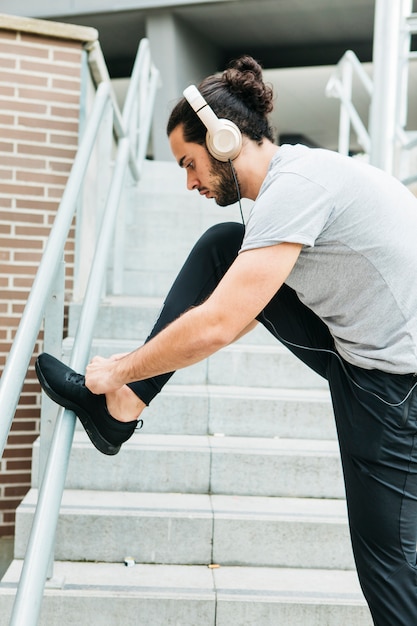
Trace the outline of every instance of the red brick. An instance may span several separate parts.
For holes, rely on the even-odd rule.
[[[27,87],[23,87],[19,86],[17,90],[19,98],[36,101],[45,101],[49,103],[65,103],[69,105],[78,105],[80,98],[79,94],[74,95],[66,93],[60,93],[55,90],[43,89],[38,89]]]
[[[30,457],[32,456],[32,445],[14,447],[8,444],[3,454],[3,459],[11,458]]]
[[[81,49],[79,45],[78,49],[70,50],[53,50],[53,58],[55,62],[60,61],[64,62],[80,64],[81,60]]]
[[[4,85],[0,83],[0,95],[5,96],[9,98],[11,98],[15,96],[15,88],[14,86]]]
[[[12,485],[9,487],[5,486],[4,491],[5,498],[6,497],[19,497],[20,499],[26,495],[29,489],[30,485],[22,485],[20,486],[16,485]]]
[[[27,298],[27,291],[19,291],[9,289],[5,290],[0,290],[0,298],[16,300],[20,300],[26,302]],[[16,327],[18,322],[21,321],[16,317],[11,324],[9,321],[11,328]],[[2,320],[2,325],[5,325],[6,319]]]
[[[14,167],[23,169],[24,168],[35,170],[41,170],[46,169],[46,160],[42,159],[34,158],[29,158],[18,156],[9,156],[11,155],[4,156],[0,155],[0,165],[7,165],[12,168]]]
[[[22,45],[19,41],[19,43],[14,44],[9,41],[5,44],[1,39],[3,39],[1,36],[0,42],[0,53],[12,54],[18,56],[27,56],[32,58],[35,57],[47,59],[50,55],[50,50],[46,47],[41,47],[26,45]]]
[[[30,482],[30,473],[26,472],[19,473],[7,473],[7,476],[4,472],[0,473],[0,484],[21,484],[26,483],[26,484]],[[0,502],[0,508],[4,508],[2,505],[5,503]]]
[[[81,84],[81,80],[60,78],[53,78],[52,82],[52,86],[54,89],[58,89],[66,91],[79,92]]]
[[[13,143],[7,142],[0,142],[0,152],[13,152],[14,148],[14,147]]]
[[[0,114],[0,124],[7,125],[12,125],[14,122],[14,117],[15,116],[11,115]]]
[[[43,114],[46,115],[48,111],[47,105],[39,103],[29,102],[25,102],[19,101],[17,98],[12,100],[0,100],[0,110],[11,110],[16,112],[20,111],[21,112],[31,113],[41,115]],[[10,89],[11,93],[6,93],[2,94],[11,97],[14,93],[14,89]],[[0,85],[0,94],[2,93]]]
[[[0,179],[3,180],[11,180],[13,176],[13,174],[11,170],[4,169],[0,169]]]
[[[0,32],[0,40],[5,40],[9,41],[17,39],[17,35],[16,31],[10,30],[1,29]]]
[[[6,466],[6,472],[19,470],[30,471],[32,463],[30,458],[29,460],[25,460],[7,461]]]
[[[24,126],[32,127],[41,128],[48,130],[62,131],[66,131],[74,133],[78,133],[78,122],[60,121],[53,120],[47,117],[38,117],[18,116],[18,124]]]
[[[43,143],[46,141],[47,136],[45,132],[39,132],[32,130],[14,128],[5,128],[1,130],[1,135],[3,139],[10,139],[20,141],[30,141],[34,142]]]
[[[0,274],[17,275],[21,274],[22,275],[29,275],[33,276],[36,273],[37,269],[35,266],[21,266],[11,263],[7,264],[0,264]]]
[[[0,246],[11,248],[15,247],[18,248],[42,248],[42,242],[29,239],[0,239]]]
[[[50,139],[51,143],[61,145],[67,145],[78,146],[78,138],[76,134],[51,134]]]
[[[39,252],[31,252],[25,251],[23,252],[15,252],[15,258],[16,262],[23,262],[39,264],[40,261],[43,255]]]
[[[36,439],[36,435],[24,435],[14,434],[10,433],[9,436],[8,441],[8,445],[19,445],[19,446],[27,444],[32,444],[35,439]]]
[[[48,198],[57,198],[60,200],[62,197],[64,189],[62,187],[61,189],[49,187],[47,192],[48,194]]]
[[[74,118],[78,120],[79,114],[79,110],[78,108],[70,109],[65,107],[53,106],[51,108],[51,115],[55,117],[60,117],[66,119],[70,118]]]
[[[16,514],[15,510],[8,512],[4,512],[3,517],[3,522],[6,523],[10,523],[8,524],[15,522]]]
[[[28,292],[32,286],[33,282],[33,278],[14,278],[13,280],[13,284],[12,286],[17,289],[24,288],[25,288],[27,293],[29,293]]]
[[[59,205],[57,202],[53,202],[45,200],[40,200],[17,198],[16,201],[16,209],[26,209],[41,210],[45,212],[56,212]]]
[[[12,211],[2,210],[0,213],[0,220],[8,221],[13,222],[24,222],[44,224],[44,218],[42,214],[38,213],[19,211],[14,210]]]
[[[3,525],[1,526],[0,527],[0,536],[3,537],[10,537],[14,536],[14,525]]]
[[[58,158],[65,158],[72,161],[74,159],[76,151],[75,149],[69,149],[54,147],[44,146],[40,145],[22,144],[18,144],[17,148],[17,152],[21,154],[33,154],[53,157]]]
[[[58,161],[50,161],[49,165],[51,170],[56,171],[70,173],[70,172],[72,168],[72,163],[70,162]]]
[[[4,72],[0,71],[0,82],[12,85],[22,85],[42,87],[48,87],[48,78],[45,76],[39,76],[32,74],[24,74],[20,72],[16,71],[12,72]]]
[[[47,75],[54,75],[74,77],[80,77],[80,66],[75,64],[73,65],[65,65],[61,63],[56,63],[45,62],[41,60],[35,61],[22,59],[20,65],[21,69],[26,72],[37,73],[44,73]],[[53,57],[56,57],[55,53]],[[33,77],[33,74],[29,75]],[[1,72],[0,77],[1,79]]]
[[[1,499],[0,502],[0,509],[4,511],[12,508],[16,508],[20,502],[19,500],[14,499]]]
[[[16,59],[10,58],[8,57],[4,58],[4,57],[0,59],[0,64],[1,62],[2,69],[16,69]],[[10,81],[8,82],[12,82],[14,81]]]
[[[18,181],[35,183],[47,185],[51,184],[56,185],[65,185],[68,179],[68,176],[60,176],[56,174],[52,173],[43,173],[28,171],[16,171],[16,177]]]
[[[11,184],[2,184],[2,193],[12,195],[14,196],[17,195],[23,196],[21,195],[44,196],[44,188],[40,186],[39,187],[32,185],[20,184],[15,184],[9,183]]]

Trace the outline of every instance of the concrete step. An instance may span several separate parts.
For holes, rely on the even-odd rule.
[[[55,555],[58,560],[121,562],[126,554],[131,554],[137,562],[155,564],[181,564],[196,565],[214,563],[225,565],[276,567],[304,567],[330,569],[350,569],[354,567],[349,538],[345,501],[335,500],[162,493],[142,493],[77,490],[65,490],[57,530]],[[37,494],[36,489],[31,489],[17,510],[15,558],[23,557],[33,517]]]
[[[145,164],[139,184],[125,189],[121,204],[121,209],[126,225],[123,244],[124,258],[124,276],[123,293],[129,295],[164,296],[178,271],[198,238],[213,224],[228,221],[241,221],[238,205],[227,207],[218,207],[213,200],[208,200],[195,193],[190,193],[186,188],[184,173],[175,163],[149,163]],[[244,199],[243,203],[244,213],[248,214],[251,202]],[[108,277],[110,282],[112,277],[112,259],[110,259]]]
[[[101,303],[98,317],[95,327],[95,337],[98,344],[104,341],[100,337],[106,340],[121,341],[131,346],[137,347],[147,337],[159,314],[163,303],[163,297],[105,296]],[[245,336],[239,343],[261,345],[277,346],[277,341],[260,323],[256,328]],[[69,336],[75,336],[76,329],[81,311],[81,304],[72,302],[69,306]]]
[[[328,389],[327,381],[318,375],[277,342],[275,345],[255,345],[238,342],[219,351],[208,358],[196,364],[176,372],[174,380],[176,384],[197,385],[214,385],[271,388],[279,388]],[[129,340],[125,341],[105,339],[98,339],[93,342],[92,353],[106,356],[117,353],[131,351],[138,347],[143,342]],[[66,357],[70,354],[72,346],[72,340],[67,338],[64,348]]]
[[[143,433],[176,434],[223,434],[229,436],[252,437],[272,437],[336,440],[336,430],[328,389],[269,389],[254,387],[249,387],[202,385],[177,385],[170,382],[154,400],[142,415],[144,422]]]
[[[340,626],[344,625],[371,626],[372,621],[362,596],[355,572],[347,571],[309,570],[238,567],[222,567],[210,569],[206,566],[140,565],[125,567],[123,563],[87,563],[55,562],[53,579],[46,585],[39,626],[68,626],[76,624],[123,626],[243,626]],[[14,560],[0,586],[2,613],[5,619],[9,617],[22,562]]]
[[[121,452],[115,457],[110,458],[97,452],[84,432],[76,431],[74,439],[66,485],[70,489],[111,490],[119,491],[230,494],[238,495],[309,498],[344,498],[344,491],[340,459],[336,441],[323,441],[211,436],[135,435],[123,446]],[[37,487],[39,455],[39,442],[35,442],[32,465],[33,487]]]

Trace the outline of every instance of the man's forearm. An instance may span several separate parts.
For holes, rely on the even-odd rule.
[[[128,383],[143,380],[189,366],[205,358],[234,341],[252,327],[257,316],[265,307],[281,286],[294,264],[301,250],[301,244],[284,244],[267,247],[243,252],[232,265],[210,297],[203,304],[189,310],[159,333],[142,347],[119,360],[109,360],[105,363],[92,361],[86,368],[86,385],[94,393],[105,393],[114,391]]]
[[[141,347],[114,363],[114,379],[123,384],[141,380],[187,367],[203,360],[229,343],[220,323],[213,320],[204,311],[204,305],[189,311],[176,320],[163,330],[155,337]]]

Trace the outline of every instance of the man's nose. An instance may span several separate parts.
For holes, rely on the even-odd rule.
[[[189,190],[193,190],[199,187],[199,183],[197,178],[195,174],[192,170],[187,170],[187,189]]]

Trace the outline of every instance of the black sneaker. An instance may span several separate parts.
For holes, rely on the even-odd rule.
[[[89,391],[85,385],[85,377],[79,374],[52,356],[43,352],[37,359],[35,365],[36,374],[43,389],[48,396],[59,405],[74,412],[79,418],[93,445],[101,452],[108,455],[114,455],[118,453],[122,443],[129,439],[137,428],[142,426],[142,420],[126,422],[121,422],[112,417],[108,412],[104,394],[96,395]]]

